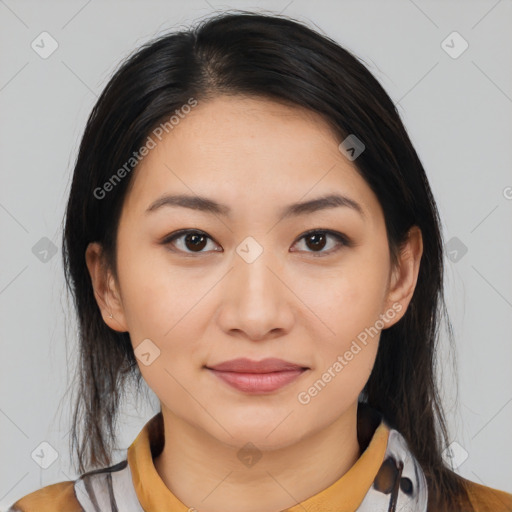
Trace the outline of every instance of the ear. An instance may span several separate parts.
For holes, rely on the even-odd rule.
[[[407,238],[400,250],[398,263],[392,270],[385,303],[387,311],[393,310],[396,314],[386,324],[386,328],[391,326],[400,320],[405,314],[413,295],[417,282],[423,249],[422,233],[417,225],[410,227]]]
[[[85,254],[86,263],[91,279],[96,301],[106,324],[112,329],[119,332],[128,332],[122,303],[117,284],[106,264],[103,257],[103,252],[101,244],[94,242],[88,245]]]

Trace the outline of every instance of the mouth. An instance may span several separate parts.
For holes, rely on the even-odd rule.
[[[209,369],[228,372],[249,373],[255,374],[288,371],[292,371],[300,369],[309,369],[306,366],[276,358],[267,358],[260,361],[256,361],[245,358],[239,358],[227,361],[211,366],[205,366]]]
[[[243,392],[251,394],[263,394],[273,392],[284,387],[294,381],[310,368],[293,363],[273,358],[258,361],[251,361],[247,359],[238,359],[225,362],[211,367],[205,366],[208,371],[231,387]]]

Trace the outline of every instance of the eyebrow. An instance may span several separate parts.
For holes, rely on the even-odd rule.
[[[156,211],[163,207],[182,207],[230,218],[231,216],[231,208],[206,197],[178,194],[180,195],[164,195],[153,202],[147,209],[146,214]],[[281,219],[309,214],[317,211],[339,207],[347,207],[357,212],[364,218],[366,217],[363,209],[359,203],[345,196],[338,194],[328,194],[312,200],[290,204],[283,208],[280,212]]]

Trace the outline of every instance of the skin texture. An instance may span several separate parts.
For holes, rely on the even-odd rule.
[[[258,98],[222,96],[200,104],[153,148],[137,168],[121,214],[117,242],[118,281],[101,263],[101,246],[91,242],[85,255],[104,322],[117,332],[129,331],[134,349],[147,338],[159,348],[161,354],[148,366],[138,362],[141,373],[162,404],[166,442],[162,454],[153,460],[164,483],[186,505],[205,512],[254,512],[283,510],[323,490],[347,472],[360,455],[356,427],[357,399],[371,372],[376,357],[380,331],[305,405],[298,400],[298,394],[308,390],[349,348],[358,335],[392,309],[395,313],[384,329],[401,319],[413,295],[422,251],[421,231],[413,227],[396,268],[391,266],[383,213],[376,196],[338,147],[340,141],[316,113]],[[231,388],[204,367],[239,357],[259,360],[272,356],[310,368],[297,379],[273,393],[250,395]],[[145,210],[165,192],[205,196],[231,207],[231,218],[181,207],[162,207],[146,215]],[[279,218],[279,210],[289,204],[336,192],[347,196],[361,205],[365,217],[349,207],[336,207],[285,219]],[[162,240],[179,229],[199,229],[209,237],[198,250],[184,236],[165,245]],[[353,245],[345,246],[329,235],[318,248],[303,233],[313,229],[330,229],[346,235]],[[235,250],[248,237],[254,238],[264,251],[249,264]],[[251,468],[242,463],[236,454],[250,441],[262,456]]]

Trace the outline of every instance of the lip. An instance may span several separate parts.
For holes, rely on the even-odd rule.
[[[207,368],[224,372],[251,373],[254,374],[289,371],[308,368],[301,365],[276,358],[267,358],[260,361],[255,361],[245,358],[239,358],[228,361],[212,366],[207,366]]]
[[[309,369],[300,365],[274,358],[268,358],[261,361],[254,361],[244,358],[239,358],[210,367],[206,367],[210,372],[234,388],[240,391],[251,394],[263,394],[275,391],[283,387],[292,382]]]

